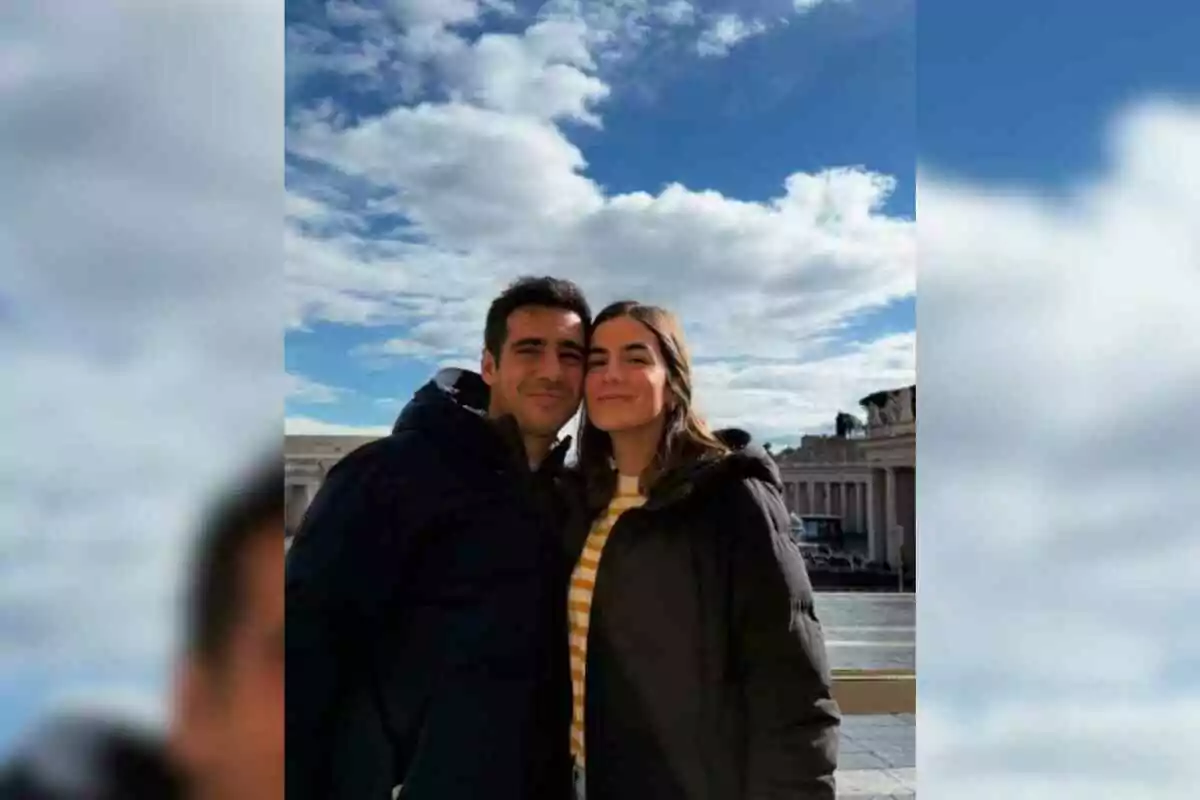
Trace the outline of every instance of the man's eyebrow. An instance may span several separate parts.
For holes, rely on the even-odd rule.
[[[546,345],[546,340],[542,338],[532,337],[527,337],[513,342],[512,346],[515,348],[519,347],[532,346],[542,347]]]

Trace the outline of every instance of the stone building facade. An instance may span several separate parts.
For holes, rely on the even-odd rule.
[[[861,401],[867,413],[865,425],[855,430],[843,431],[844,436],[805,436],[800,445],[774,454],[785,483],[785,500],[790,511],[796,515],[825,514],[839,517],[844,531],[865,537],[869,559],[915,570],[916,555],[915,463],[916,459],[916,415],[915,386],[875,393]],[[293,533],[329,469],[347,454],[374,439],[370,437],[295,435],[285,436],[285,456],[287,531]]]
[[[868,414],[865,427],[842,436],[804,436],[800,446],[774,454],[785,483],[785,500],[790,511],[796,515],[823,514],[840,517],[844,532],[865,536],[869,559],[915,570],[916,548],[915,470],[916,453],[916,417],[915,386],[876,393],[861,401]]]
[[[357,448],[374,440],[370,437],[315,435],[287,435],[285,439],[284,455],[285,459],[285,528],[289,537],[296,529],[304,514],[328,472],[339,460]]]

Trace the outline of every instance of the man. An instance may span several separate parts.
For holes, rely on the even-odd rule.
[[[569,797],[571,786],[568,730],[571,708],[565,605],[569,568],[560,536],[569,505],[562,466],[569,441],[556,438],[580,404],[590,310],[580,290],[568,281],[526,277],[495,299],[487,315],[481,373],[445,369],[415,394],[387,437],[355,450],[331,470],[295,536],[287,559],[286,751],[288,800],[364,800],[397,796],[414,800],[522,800]]]
[[[187,780],[190,800],[267,800],[284,797],[283,768],[284,746],[284,476],[281,454],[275,453],[270,466],[262,470],[253,483],[228,498],[212,519],[196,553],[187,627],[187,647],[176,676],[171,729],[171,751]]]
[[[184,653],[177,673],[168,742],[153,732],[115,719],[79,713],[52,719],[26,740],[0,772],[0,800],[131,800],[138,798],[226,800],[283,798],[283,523],[284,517],[282,455],[276,452],[264,467],[218,505],[204,527],[195,553],[188,602]]]

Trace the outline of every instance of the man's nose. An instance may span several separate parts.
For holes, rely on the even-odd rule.
[[[561,378],[563,370],[559,354],[555,352],[546,352],[540,361],[540,376],[549,380],[557,381]]]

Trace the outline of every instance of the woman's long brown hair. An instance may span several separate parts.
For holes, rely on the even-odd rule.
[[[660,307],[622,300],[603,309],[593,321],[592,330],[615,318],[628,317],[644,325],[655,336],[665,363],[668,386],[675,400],[666,412],[662,433],[653,461],[641,478],[641,490],[647,494],[657,480],[678,467],[698,460],[716,457],[729,452],[729,448],[717,439],[693,407],[691,362],[680,325],[674,314]],[[586,482],[589,505],[593,511],[602,510],[611,500],[616,486],[616,473],[612,464],[613,451],[611,436],[591,423],[585,405],[580,425],[578,466]]]

